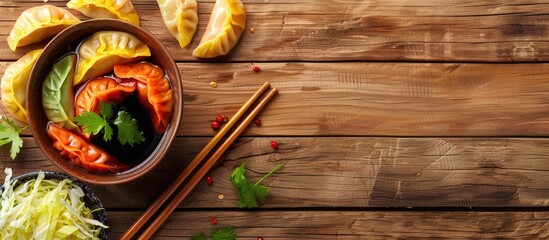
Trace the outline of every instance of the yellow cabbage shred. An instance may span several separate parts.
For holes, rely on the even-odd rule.
[[[72,183],[70,179],[59,180],[57,179],[44,179],[44,173],[40,172],[37,178],[21,184],[17,186],[16,181],[11,181],[12,171],[9,167],[4,170],[6,176],[4,184],[4,191],[0,191],[1,196],[0,203],[0,239],[96,239],[103,228],[109,228],[93,218],[92,213],[93,211],[88,208],[83,201],[84,192],[80,187]]]

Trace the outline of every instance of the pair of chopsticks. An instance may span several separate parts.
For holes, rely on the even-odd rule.
[[[149,239],[182,201],[211,169],[222,155],[235,140],[247,127],[257,115],[277,93],[277,89],[273,88],[260,100],[244,119],[206,161],[203,161],[209,153],[213,151],[215,147],[229,131],[244,115],[248,110],[263,94],[270,86],[270,82],[265,82],[261,87],[237,112],[197,155],[192,161],[175,180],[123,235],[120,239],[127,240],[132,239],[144,225],[148,223],[151,219],[167,201],[171,198],[165,207],[142,233],[138,239]],[[193,176],[190,175],[198,168],[201,163],[203,163]],[[185,183],[188,178],[189,180]]]

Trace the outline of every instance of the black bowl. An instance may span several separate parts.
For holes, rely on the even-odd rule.
[[[44,172],[45,176],[44,179],[56,179],[60,180],[67,179],[71,179],[72,183],[80,187],[83,191],[85,195],[83,198],[83,200],[87,207],[91,209],[91,210],[98,209],[92,213],[93,219],[97,220],[107,226],[107,218],[105,210],[102,205],[99,199],[95,194],[88,186],[72,177],[69,176],[63,173],[51,171],[46,171],[48,172]],[[16,186],[33,179],[37,179],[39,172],[32,172],[30,173],[24,174],[13,178],[11,181],[17,181]],[[102,229],[99,235],[99,239],[107,239],[107,229]],[[0,187],[0,191],[4,191],[3,184]]]

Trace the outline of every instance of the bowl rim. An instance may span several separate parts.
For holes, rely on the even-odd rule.
[[[95,219],[103,224],[108,226],[106,210],[103,205],[100,199],[90,187],[81,181],[64,173],[56,171],[35,171],[26,173],[10,178],[11,183],[16,181],[15,187],[16,187],[23,183],[37,178],[40,172],[44,173],[44,179],[57,179],[59,180],[68,179],[74,184],[81,188],[85,194],[83,200],[90,209],[93,210],[92,215]],[[108,229],[103,228],[99,235],[99,239],[106,239],[108,234]],[[5,191],[3,183],[0,187],[0,191]],[[94,206],[88,206],[93,204]],[[92,207],[96,207],[94,210]],[[24,181],[20,181],[23,179]]]
[[[106,185],[126,183],[141,177],[158,165],[164,158],[173,142],[180,124],[183,105],[183,92],[180,73],[174,60],[170,53],[165,47],[152,33],[145,29],[123,21],[114,19],[93,19],[82,21],[63,30],[52,39],[47,44],[33,66],[30,74],[26,92],[27,96],[26,107],[28,111],[28,120],[31,131],[36,142],[40,149],[49,160],[61,170],[72,177],[82,181],[95,184]],[[40,120],[33,117],[36,114],[45,114],[43,110],[38,113],[31,109],[42,109],[42,106],[33,106],[31,99],[38,98],[37,101],[41,103],[41,94],[32,94],[34,85],[40,84],[40,90],[44,79],[39,79],[47,73],[41,73],[39,69],[41,65],[51,66],[52,63],[47,62],[46,56],[56,54],[57,50],[53,49],[65,39],[72,36],[78,35],[80,31],[91,31],[90,35],[98,31],[120,31],[129,33],[148,45],[152,53],[151,57],[155,56],[162,56],[167,58],[166,64],[159,64],[170,77],[170,82],[173,92],[173,101],[172,116],[168,127],[162,136],[157,145],[147,158],[135,166],[121,173],[102,175],[88,172],[78,166],[74,165],[59,154],[56,149],[54,154],[47,148],[53,148],[51,141],[48,136],[46,140],[42,137],[36,137],[46,134],[46,126],[40,126]],[[75,39],[69,41],[73,42],[86,39],[86,37],[81,38],[77,36]],[[169,68],[174,69],[173,77],[166,69]]]

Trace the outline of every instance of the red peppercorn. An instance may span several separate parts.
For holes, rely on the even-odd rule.
[[[276,149],[278,149],[278,144],[279,146],[278,142],[275,141],[271,141],[271,148]]]
[[[260,126],[261,124],[261,120],[258,118],[254,120],[255,125]]]
[[[262,237],[257,237],[257,240],[264,240],[264,238]]]
[[[223,116],[219,115],[218,115],[215,120],[216,122],[220,124],[223,123]]]
[[[216,217],[212,217],[210,220],[210,222],[212,225],[216,225],[218,223],[218,219]]]
[[[220,126],[218,122],[212,122],[211,125],[212,129],[216,130],[219,129]]]
[[[211,176],[207,176],[205,179],[207,183],[207,184],[212,185],[213,183],[213,178]]]
[[[254,72],[259,72],[260,71],[260,67],[258,66],[253,66],[252,69]]]

